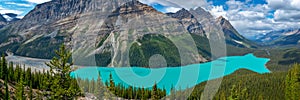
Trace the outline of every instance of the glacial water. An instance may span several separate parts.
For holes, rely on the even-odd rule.
[[[268,58],[258,58],[252,54],[248,54],[244,56],[233,56],[220,58],[216,60],[210,62],[177,67],[156,68],[150,69],[151,68],[131,67],[112,68],[102,67],[87,67],[79,69],[71,73],[71,76],[79,77],[82,79],[94,79],[96,80],[100,71],[101,78],[103,82],[108,81],[110,73],[111,73],[116,84],[122,84],[125,86],[131,86],[138,87],[151,88],[155,82],[160,89],[166,88],[168,94],[172,86],[178,89],[176,90],[189,88],[194,86],[200,83],[205,81],[223,77],[224,76],[229,75],[240,69],[245,69],[253,71],[261,74],[266,73],[270,73],[270,70],[267,69],[265,65],[269,60]]]

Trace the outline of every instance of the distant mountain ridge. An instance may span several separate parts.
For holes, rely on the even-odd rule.
[[[12,13],[6,13],[2,15],[5,16],[6,19],[8,23],[12,23],[20,20],[21,19],[16,17],[19,15]]]
[[[11,13],[6,13],[4,14],[0,14],[0,29],[5,26],[9,24],[13,23],[20,20],[21,19],[17,18],[17,14]]]
[[[7,23],[7,21],[0,13],[0,28],[4,27]]]
[[[169,13],[165,14],[158,11],[152,7],[135,0],[117,0],[113,1],[101,0],[52,0],[52,1],[37,5],[37,6],[21,20],[11,24],[5,27],[0,30],[1,35],[0,40],[0,51],[5,51],[9,50],[17,55],[41,58],[52,58],[54,55],[53,51],[57,49],[59,45],[64,44],[71,48],[79,48],[74,53],[83,56],[88,56],[92,54],[88,53],[82,53],[82,49],[88,48],[91,46],[96,46],[93,52],[95,59],[102,59],[101,61],[91,65],[104,66],[109,66],[120,64],[117,66],[125,66],[129,64],[126,61],[122,62],[113,62],[117,59],[125,59],[127,54],[123,54],[129,50],[135,51],[128,54],[131,56],[141,56],[140,59],[134,59],[130,61],[133,66],[147,66],[148,60],[152,55],[157,53],[165,56],[170,66],[175,66],[182,62],[176,54],[178,51],[172,42],[159,34],[179,36],[187,34],[191,34],[196,43],[200,57],[190,53],[185,54],[194,57],[184,64],[186,64],[209,61],[211,55],[208,41],[220,38],[225,38],[228,45],[252,49],[253,45],[236,31],[226,19],[215,19],[211,14],[200,7],[196,9],[187,10],[183,9],[175,13]],[[120,49],[120,51],[115,51],[113,48]],[[219,35],[224,32],[225,37]],[[150,48],[159,48],[151,51]],[[146,40],[156,40],[148,42]],[[75,42],[77,46],[72,46]],[[123,38],[130,36],[130,38]],[[119,41],[114,41],[116,39]]]
[[[262,35],[256,36],[258,37],[254,40],[257,42],[265,44],[263,45],[272,46],[286,46],[299,45],[300,43],[300,29],[284,29],[282,30],[274,31],[264,34],[266,35]]]

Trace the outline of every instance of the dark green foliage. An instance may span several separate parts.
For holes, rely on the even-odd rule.
[[[158,89],[155,83],[152,89],[148,88],[139,88],[132,86],[125,87],[124,85],[120,84],[115,84],[112,74],[110,74],[109,79],[110,80],[103,84],[100,77],[98,77],[97,81],[87,79],[83,80],[81,79],[77,79],[81,88],[85,92],[94,94],[97,98],[98,100],[102,100],[106,99],[113,100],[117,98],[131,99],[148,100],[148,99],[157,100],[162,98],[166,96],[166,90]]]
[[[28,94],[29,96],[29,100],[33,100],[33,94],[32,83],[30,81],[30,89]]]
[[[103,37],[103,39],[102,37],[99,43],[98,43],[97,47],[101,47],[107,38],[108,38],[109,34],[105,34]]]
[[[102,67],[107,66],[111,63],[111,58],[112,60],[111,56],[111,52],[106,52],[99,54],[95,54],[95,57],[97,66],[104,66]]]
[[[7,39],[8,35],[8,33],[10,29],[10,27],[5,27],[7,28],[1,28],[0,31],[0,43],[3,43],[8,41],[8,37]]]
[[[158,100],[159,99],[158,94],[157,86],[156,83],[155,83],[152,88],[152,95],[151,99],[154,100]]]
[[[244,100],[256,100],[260,98],[263,98],[263,100],[284,100],[285,98],[284,92],[285,85],[284,87],[284,82],[286,73],[284,72],[273,72],[270,74],[259,74],[246,70],[239,70],[233,74],[225,77],[223,78],[222,83],[218,91],[213,100],[226,100],[230,99],[229,96],[233,99]],[[206,82],[196,85],[193,91],[189,97],[188,100],[197,100],[201,98],[201,94],[203,93]]]
[[[20,100],[25,100],[24,89],[24,77],[23,79],[24,76],[21,72],[20,81],[18,83],[17,88],[16,92],[17,90],[16,97],[17,99]]]
[[[166,58],[167,66],[179,66],[181,65],[181,61],[179,53],[177,48],[170,40],[163,36],[158,34],[154,35],[148,34],[149,35],[144,35],[143,38],[142,38],[137,41],[141,44],[135,43],[133,44],[130,49],[129,55],[130,61],[130,65],[133,66],[137,66],[148,67],[150,57],[151,57],[156,54],[159,54]]]
[[[294,64],[292,69],[290,69],[286,77],[285,84],[286,88],[285,86],[285,96],[287,100],[299,100],[300,98],[300,65],[298,64]]]
[[[51,63],[46,63],[47,66],[51,68],[50,69],[51,75],[55,75],[54,76],[52,80],[50,89],[51,93],[50,92],[51,98],[52,99],[62,99],[67,100],[72,99],[77,96],[78,92],[80,92],[81,91],[75,89],[79,89],[72,85],[73,84],[75,79],[70,77],[71,70],[71,66],[73,65],[72,61],[71,63],[68,63],[71,57],[71,52],[67,50],[66,49],[64,45],[62,45],[59,50],[55,51],[58,57],[54,57],[50,62]]]
[[[241,83],[243,81],[240,81],[237,85],[233,85],[231,89],[230,90],[230,96],[227,98],[230,100],[243,100],[249,98],[248,96],[247,89],[248,88],[242,88]],[[223,93],[222,95],[224,95]]]
[[[13,62],[8,64],[4,56],[0,59],[0,79],[4,80],[5,92],[1,93],[0,94],[4,94],[0,98],[5,100],[12,99],[16,99],[20,100],[29,99],[29,100],[34,99],[40,99],[46,97],[46,98],[51,97],[53,97],[53,95],[47,93],[63,93],[65,94],[61,96],[66,98],[63,99],[71,99],[82,95],[77,84],[77,83],[76,79],[70,77],[69,73],[71,72],[70,68],[66,68],[71,66],[67,63],[68,61],[68,57],[64,54],[68,52],[64,52],[60,50],[59,53],[61,58],[58,59],[53,62],[51,63],[60,64],[58,68],[62,68],[61,73],[51,73],[51,74],[47,71],[44,70],[43,72],[37,71],[38,70],[32,71],[30,67],[25,70],[25,65],[23,68],[19,65],[17,65],[13,66]],[[16,91],[11,91],[14,87]],[[33,91],[33,89],[37,89],[39,91]],[[64,63],[59,63],[55,62],[56,61],[62,62]],[[9,84],[12,89],[9,89]],[[57,85],[58,88],[54,89]],[[64,82],[63,84],[60,82]]]
[[[58,50],[59,49],[59,45],[63,43],[64,41],[64,37],[60,36],[54,38],[48,37],[43,37],[39,38],[34,41],[24,45],[21,45],[15,53],[22,56],[33,57],[37,58],[41,58],[50,59],[55,56],[55,54],[54,50]],[[40,53],[37,53],[38,52]],[[44,53],[41,53],[42,52]]]
[[[10,93],[8,85],[8,81],[6,77],[5,80],[5,84],[4,82],[5,86],[5,94],[4,98],[5,100],[9,100],[10,98]]]
[[[5,58],[5,56],[3,53],[1,60],[1,65],[0,74],[1,72],[0,77],[3,79],[8,78],[8,73],[7,62]]]
[[[111,91],[114,95],[115,91],[115,84],[111,73],[110,72],[109,79],[109,87],[108,85],[109,91]]]
[[[284,65],[289,65],[295,63],[300,63],[300,55],[299,57],[300,53],[300,50],[298,49],[291,49],[287,51],[286,51],[283,56],[284,60],[280,61],[279,60],[279,64]]]
[[[208,59],[210,59],[212,55],[211,54],[211,50],[209,42],[209,40],[205,37],[193,34],[191,34],[191,35],[194,40],[198,50],[199,54]]]

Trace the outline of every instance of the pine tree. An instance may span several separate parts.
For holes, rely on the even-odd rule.
[[[100,72],[96,82],[96,84],[95,88],[96,86],[95,90],[95,94],[98,100],[103,99],[104,95],[104,86],[101,80],[101,77]]]
[[[109,78],[109,89],[112,94],[116,93],[115,92],[115,84],[113,78],[112,73],[110,73]]]
[[[238,98],[239,94],[238,96],[238,91],[236,85],[233,85],[230,91],[231,91],[230,94],[231,95],[227,98],[230,100],[238,100],[239,96]]]
[[[33,95],[32,82],[30,82],[30,89],[28,94],[29,96],[29,100],[33,100]]]
[[[7,62],[5,58],[5,56],[3,53],[1,61],[1,67],[2,65],[1,70],[1,77],[0,78],[4,79],[7,78],[8,74],[7,71],[8,73],[7,68]]]
[[[127,88],[128,97],[129,99],[133,99],[133,87],[131,86],[129,86],[128,90]]]
[[[5,78],[5,98],[4,96],[5,99],[3,100],[9,100],[10,98],[10,92],[8,88],[9,88],[8,85],[7,78]]]
[[[76,94],[75,95],[73,91],[72,93],[70,88],[71,84],[71,79],[70,72],[72,71],[70,67],[74,64],[71,62],[69,63],[70,60],[72,55],[70,51],[66,50],[65,46],[63,45],[62,45],[59,50],[55,51],[55,52],[58,57],[54,57],[50,62],[51,63],[46,63],[47,66],[51,68],[50,69],[51,75],[54,75],[54,79],[52,79],[51,90],[51,98],[54,99],[62,99],[67,100],[75,98]]]
[[[31,68],[27,68],[25,76],[25,80],[26,80],[25,84],[28,85],[30,84],[30,81],[28,80],[31,80],[31,75],[32,71],[31,73]]]
[[[156,81],[152,88],[152,92],[151,97],[152,95],[151,99],[154,100],[158,100],[159,99],[157,86]]]
[[[16,96],[18,100],[25,100],[24,91],[24,80],[23,82],[24,79],[22,73],[21,75],[20,82],[18,82],[17,89],[17,91]]]
[[[13,78],[14,73],[13,69],[14,71],[13,64],[12,62],[9,63],[8,74],[8,80],[10,81],[14,81],[14,76]]]
[[[294,64],[292,69],[290,69],[286,77],[285,84],[286,86],[285,91],[286,99],[291,100],[299,100],[300,98],[300,65],[298,64]]]

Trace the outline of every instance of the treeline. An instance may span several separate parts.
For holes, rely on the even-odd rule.
[[[83,97],[85,93],[91,93],[99,99],[114,99],[118,98],[131,99],[152,99],[154,100],[162,98],[166,96],[166,89],[158,89],[156,83],[154,84],[153,88],[144,88],[126,87],[120,84],[116,85],[113,79],[111,74],[109,78],[110,80],[104,84],[101,81],[100,77],[96,80],[90,80],[86,79],[84,80],[80,79],[76,79],[70,76],[72,69],[73,64],[70,60],[71,56],[71,52],[67,51],[64,46],[61,46],[57,52],[56,50],[57,57],[55,57],[48,63],[45,64],[50,67],[50,71],[43,70],[42,72],[38,70],[33,71],[30,67],[25,70],[25,66],[18,65],[14,66],[13,63],[7,63],[4,54],[0,60],[0,79],[4,81],[4,85],[1,85],[0,98],[6,100],[12,99],[23,100],[30,99],[28,100],[39,99],[37,100],[44,99],[67,100],[77,99],[75,98],[79,97]]]
[[[285,82],[284,82],[286,74],[285,72],[275,72],[268,74],[261,74],[255,73],[251,71],[245,70],[240,70],[229,76],[225,76],[222,81],[222,83],[218,90],[218,91],[214,96],[213,100],[285,100],[285,94],[284,96],[285,90]],[[188,100],[193,100],[201,98],[201,94],[203,93],[205,88],[206,82],[205,82],[195,86],[194,90],[190,96]]]
[[[222,83],[218,91],[214,97],[213,100],[300,100],[300,65],[298,64],[294,64],[292,68],[287,72],[274,72],[267,74],[260,74],[256,73],[246,70],[240,70],[231,75],[227,76],[223,78]],[[205,86],[207,82],[205,82],[198,85],[194,88],[194,90],[189,97],[188,100],[197,100],[201,99],[201,95],[204,91]]]
[[[149,100],[147,99],[157,100],[162,98],[166,96],[166,90],[157,88],[157,84],[155,83],[152,88],[139,88],[130,86],[128,87],[123,86],[125,85],[119,84],[117,86],[113,79],[111,74],[110,73],[109,80],[110,81],[106,81],[103,85],[103,83],[100,77],[97,78],[97,80],[91,79],[92,80],[87,79],[83,80],[82,79],[78,79],[79,84],[82,90],[87,93],[90,93],[97,97],[97,99],[101,100],[106,99],[110,99],[108,100],[121,98],[124,99],[132,99]]]
[[[285,84],[286,85],[285,90],[286,92],[285,93],[286,99],[291,100],[300,100],[300,64],[294,64],[293,68],[290,69],[286,77]]]
[[[195,87],[191,94],[191,89],[176,91],[174,88],[170,90],[170,95],[167,94],[165,89],[158,89],[156,82],[152,88],[146,88],[126,87],[121,84],[115,84],[111,74],[108,81],[103,84],[101,78],[89,80],[90,79],[76,79],[70,76],[70,72],[75,69],[72,69],[73,64],[70,60],[71,56],[70,52],[66,50],[64,46],[60,46],[62,47],[56,52],[57,56],[53,58],[50,62],[46,64],[50,67],[50,71],[45,71],[33,70],[28,67],[25,71],[25,66],[17,65],[13,67],[13,63],[8,63],[3,55],[0,61],[0,98],[6,100],[12,99],[23,100],[27,99],[31,100],[35,99],[42,100],[40,99],[70,100],[79,97],[87,96],[95,96],[98,100],[107,99],[137,99],[146,100],[150,99],[154,100],[161,99],[180,100],[184,99],[193,100],[197,100],[201,99],[202,94],[204,91],[204,87],[206,83],[201,83]],[[241,70],[231,75],[225,77],[219,90],[214,97],[214,100],[244,100],[248,99],[263,100],[283,99],[294,100],[300,100],[300,64],[295,64],[292,69],[290,69],[288,73],[284,72],[275,72],[268,74],[263,74],[263,75],[252,72]]]
[[[78,96],[81,96],[82,94],[79,89],[76,79],[72,78],[68,78],[68,76],[67,75],[65,79],[60,76],[55,75],[49,71],[32,70],[30,67],[26,69],[25,66],[17,65],[14,66],[12,62],[8,63],[3,55],[0,61],[1,62],[0,67],[0,79],[5,81],[3,85],[1,85],[1,89],[5,89],[1,91],[0,92],[0,98],[6,100],[15,99],[19,100],[23,100],[30,99],[28,100],[36,99],[40,100],[41,99],[63,99],[59,97],[70,97],[65,99],[71,99]]]

